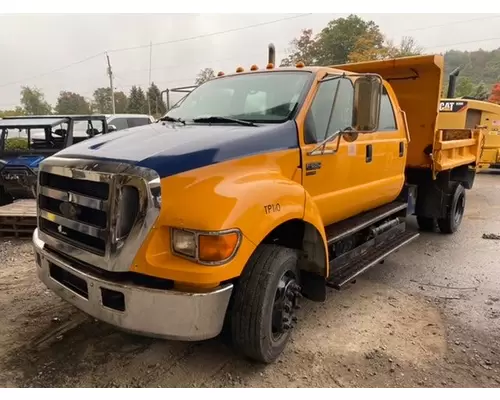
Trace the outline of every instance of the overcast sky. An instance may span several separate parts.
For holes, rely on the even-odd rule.
[[[60,90],[75,91],[88,98],[92,97],[93,89],[110,84],[106,74],[106,60],[104,54],[56,72],[35,77],[108,50],[115,76],[115,87],[128,93],[133,84],[148,87],[149,44],[176,40],[260,24],[301,14],[116,14],[23,15],[0,15],[0,109],[12,108],[19,104],[20,85],[36,86],[44,92],[47,100],[54,105]],[[161,89],[192,84],[200,68],[211,67],[218,70],[233,71],[239,64],[247,68],[252,64],[265,65],[267,58],[267,46],[270,41],[276,45],[277,61],[284,57],[290,41],[304,28],[312,28],[316,34],[333,18],[348,16],[345,14],[312,14],[256,27],[180,42],[153,46],[152,59],[152,79]],[[451,48],[465,50],[500,48],[500,14],[485,14],[359,14],[362,18],[374,20],[388,37],[397,41],[404,35],[413,36],[426,51],[439,53]],[[110,50],[147,45],[143,48],[123,51]]]

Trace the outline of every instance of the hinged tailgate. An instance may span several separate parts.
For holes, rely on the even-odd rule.
[[[443,129],[436,132],[434,141],[432,155],[433,164],[432,166],[434,179],[438,172],[450,170],[453,168],[464,165],[474,164],[476,169],[478,169],[484,142],[484,133],[482,129]]]

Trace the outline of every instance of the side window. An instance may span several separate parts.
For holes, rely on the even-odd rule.
[[[352,122],[354,92],[352,82],[346,78],[341,78],[321,83],[307,116],[305,129],[306,131],[305,143],[313,143],[322,141],[327,136],[337,131],[350,127]]]
[[[115,118],[109,121],[108,125],[113,125],[115,126],[117,130],[127,129],[128,127],[127,120],[124,118]]]
[[[379,128],[380,132],[381,131],[397,130],[395,115],[393,107],[389,96],[387,92],[385,86],[382,93],[380,113]]]
[[[128,123],[128,126],[131,127],[135,127],[145,125],[150,123],[150,122],[148,118],[129,118],[127,119]]]
[[[467,110],[465,128],[468,129],[475,129],[475,127],[481,123],[482,110],[473,109],[469,109]]]

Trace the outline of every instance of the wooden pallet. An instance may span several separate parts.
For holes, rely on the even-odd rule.
[[[0,236],[12,236],[17,237],[31,235],[37,224],[36,207],[36,199],[20,199],[10,204],[0,207]]]

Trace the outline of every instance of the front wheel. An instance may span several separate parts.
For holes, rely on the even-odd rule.
[[[265,363],[271,363],[281,354],[287,343],[296,320],[294,313],[298,306],[297,301],[300,296],[298,257],[296,250],[274,245],[261,245],[256,250],[249,261],[240,279],[235,288],[234,301],[231,313],[231,323],[232,339],[236,349],[251,359]]]
[[[447,234],[451,234],[456,232],[462,221],[465,209],[466,195],[464,187],[459,183],[455,188],[451,201],[446,214],[445,218],[438,219],[438,225],[441,232]]]

